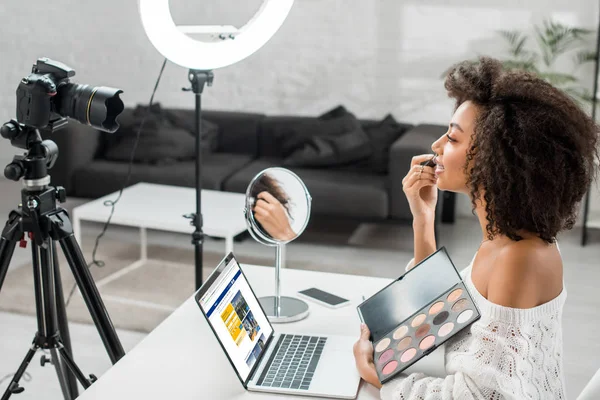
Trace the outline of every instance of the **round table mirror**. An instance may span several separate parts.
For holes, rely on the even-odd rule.
[[[259,298],[261,304],[272,323],[296,321],[305,318],[308,314],[308,305],[300,299],[280,295],[281,288],[280,271],[285,265],[285,245],[299,236],[307,226],[310,215],[312,199],[304,183],[296,174],[284,168],[275,167],[263,170],[252,179],[246,191],[246,204],[244,212],[249,232],[253,238],[264,245],[276,247],[275,286],[275,295]]]

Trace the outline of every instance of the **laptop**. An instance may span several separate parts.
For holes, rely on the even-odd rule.
[[[353,345],[358,338],[342,336],[276,333],[233,253],[229,253],[220,263],[197,292],[194,297],[242,384],[248,391],[254,391],[349,399],[356,398],[360,379],[353,356]]]

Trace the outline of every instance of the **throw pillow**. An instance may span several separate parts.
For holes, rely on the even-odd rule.
[[[328,120],[334,118],[338,118],[346,115],[351,114],[343,105],[338,105],[338,106],[326,112],[318,117],[318,119],[323,120]]]
[[[171,109],[166,111],[166,116],[171,123],[175,126],[186,130],[193,136],[195,137],[196,126],[195,125],[195,114],[193,110],[181,110]],[[201,147],[209,152],[216,152],[218,148],[218,142],[220,130],[218,125],[206,119],[202,118],[201,125],[202,132],[201,139]]]
[[[369,169],[375,173],[384,174],[388,173],[389,156],[389,152],[392,145],[405,131],[407,129],[397,122],[391,114],[388,114],[379,124],[365,129],[368,136],[373,150],[368,163]]]
[[[292,152],[283,160],[284,166],[295,167],[327,167],[343,165],[359,161],[369,157],[371,153],[368,137],[353,114],[349,113],[344,109],[337,108],[312,121],[296,128],[301,130],[310,128],[311,130],[299,134],[294,141],[289,141],[287,149]],[[334,118],[334,114],[341,115]]]
[[[363,128],[369,138],[369,142],[372,149],[372,153],[368,159],[355,163],[348,167],[355,170],[366,170],[380,174],[385,174],[388,172],[389,156],[389,152],[392,144],[406,131],[406,127],[398,123],[391,114],[387,114],[380,122],[366,126]],[[319,116],[320,119],[326,120],[351,114],[344,106],[340,105]]]
[[[368,138],[362,129],[358,129],[344,133],[338,136],[315,136],[305,142],[304,146],[296,150],[289,156],[283,160],[283,165],[290,167],[330,167],[348,164],[362,160],[368,157],[371,153]]]
[[[338,118],[333,118],[325,120],[316,118],[307,120],[296,124],[289,125],[278,134],[282,138],[280,151],[284,158],[289,156],[293,152],[301,148],[315,137],[319,137],[338,136],[342,134],[356,130],[361,130],[360,122],[353,115],[349,113]]]
[[[146,118],[140,136],[133,160],[138,163],[155,164],[170,164],[184,160],[190,160],[195,158],[195,138],[187,129],[173,124],[159,104],[154,104],[150,110],[145,106],[139,106],[126,118],[121,123],[121,129],[109,138],[102,158],[112,161],[129,162],[135,143],[137,133],[144,118]],[[210,140],[202,140],[203,154],[209,153],[215,147]],[[216,139],[211,141],[216,143]]]

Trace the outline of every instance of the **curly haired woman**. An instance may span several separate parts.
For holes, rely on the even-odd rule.
[[[481,226],[483,239],[469,266],[461,274],[481,313],[481,318],[447,342],[445,348],[446,378],[435,378],[416,373],[391,380],[382,387],[376,375],[368,328],[364,326],[354,350],[357,367],[364,380],[380,388],[381,399],[566,399],[562,363],[562,338],[561,317],[567,291],[563,285],[563,264],[556,240],[557,233],[573,228],[579,203],[596,174],[594,159],[600,159],[597,146],[598,128],[569,96],[542,80],[528,73],[504,70],[499,61],[482,56],[478,63],[464,62],[456,65],[446,77],[445,86],[450,97],[456,99],[456,108],[446,133],[433,143],[435,168],[419,165],[433,156],[429,155],[415,156],[402,184],[413,215],[415,256],[406,269],[418,263],[436,250],[434,218],[438,189],[467,194]]]

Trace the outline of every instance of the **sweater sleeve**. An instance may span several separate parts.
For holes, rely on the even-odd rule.
[[[380,396],[382,400],[449,400],[458,399],[462,400],[483,399],[482,395],[469,377],[459,372],[453,375],[449,375],[444,378],[438,378],[428,377],[422,373],[414,373],[404,377],[395,379],[383,385],[380,391]]]

